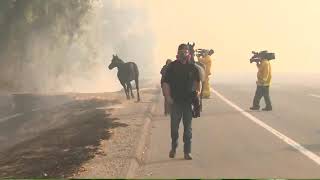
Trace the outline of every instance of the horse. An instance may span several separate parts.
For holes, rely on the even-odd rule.
[[[195,64],[195,66],[198,70],[199,71],[199,75],[201,83],[200,101],[200,111],[202,111],[202,104],[203,94],[203,90],[205,78],[206,66],[202,63],[198,61],[195,61],[195,48],[194,50],[195,43],[192,44],[188,43],[189,52],[191,56],[191,62]]]
[[[131,96],[133,100],[134,96],[134,95],[132,91],[131,81],[135,81],[137,93],[137,102],[141,101],[140,100],[139,85],[139,71],[137,66],[136,63],[132,62],[125,62],[118,57],[117,55],[113,55],[113,57],[109,66],[108,65],[109,70],[111,70],[116,67],[118,68],[117,76],[120,82],[124,89],[126,96],[129,101],[130,97],[130,93],[131,91]]]

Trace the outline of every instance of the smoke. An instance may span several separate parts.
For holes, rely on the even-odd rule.
[[[23,60],[10,68],[11,69],[1,73],[0,83],[5,81],[12,86],[6,86],[9,90],[14,91],[51,92],[73,91],[74,92],[98,92],[115,91],[121,88],[116,75],[117,69],[110,71],[107,67],[111,61],[112,54],[116,54],[125,61],[133,61],[137,63],[140,71],[140,79],[148,78],[155,72],[153,68],[154,59],[153,54],[154,40],[153,35],[146,12],[142,6],[138,6],[133,2],[129,1],[109,0],[102,1],[96,0],[92,3],[92,7],[84,16],[80,17],[78,27],[71,35],[62,33],[60,38],[52,37],[50,31],[58,31],[53,27],[60,26],[66,26],[71,23],[70,18],[53,25],[49,24],[45,27],[34,28],[32,31],[25,35],[24,44]],[[58,38],[59,42],[52,42]],[[4,54],[10,54],[10,52],[4,52]],[[0,54],[0,58],[6,56]],[[18,59],[12,59],[12,61],[18,61]],[[72,9],[69,13],[73,13]]]

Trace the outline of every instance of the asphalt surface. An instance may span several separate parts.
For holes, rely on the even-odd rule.
[[[276,83],[271,86],[271,98],[274,110],[270,112],[256,111],[249,111],[255,90],[255,84],[216,83],[213,87],[212,99],[204,99],[204,110],[201,117],[193,120],[193,144],[192,148],[193,160],[187,161],[183,159],[183,143],[181,137],[176,159],[167,158],[170,148],[170,128],[169,117],[163,116],[163,98],[158,104],[152,120],[152,127],[145,159],[136,177],[151,178],[291,178],[299,179],[304,178],[320,178],[320,121],[320,113],[318,109],[320,102],[320,85],[314,84],[305,85]],[[0,105],[0,177],[46,177],[45,171],[51,177],[63,177],[79,167],[82,163],[92,159],[99,144],[99,139],[108,139],[110,135],[105,134],[105,129],[120,125],[114,123],[112,117],[100,111],[99,107],[111,105],[118,102],[109,102],[110,94],[82,94],[80,99],[74,100],[75,96],[71,94],[49,95],[22,94],[2,95]],[[98,121],[91,126],[86,124],[93,119]],[[94,130],[100,133],[87,135]],[[182,124],[180,124],[180,136],[182,137]],[[96,148],[88,150],[88,146]],[[262,99],[261,107],[265,106]],[[57,157],[61,161],[56,161]]]
[[[170,149],[170,128],[169,117],[163,116],[163,106],[161,101],[158,105],[157,111],[154,115],[148,149],[146,156],[146,160],[136,177],[151,178],[294,178],[298,179],[305,178],[320,178],[320,112],[318,108],[320,104],[320,86],[315,84],[311,86],[306,86],[295,84],[285,84],[277,83],[272,85],[270,89],[271,98],[273,105],[273,111],[269,112],[257,111],[250,111],[249,108],[252,104],[256,84],[246,84],[216,83],[213,88],[218,93],[212,93],[211,99],[204,100],[204,108],[201,117],[193,120],[193,139],[192,150],[193,160],[189,161],[183,159],[182,124],[180,124],[180,130],[179,146],[177,150],[177,156],[174,160],[167,157]],[[264,100],[262,99],[260,107],[264,107]]]

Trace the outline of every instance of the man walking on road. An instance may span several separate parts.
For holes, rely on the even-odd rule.
[[[259,110],[260,108],[260,101],[262,97],[264,97],[266,105],[266,107],[261,110],[266,111],[271,111],[272,109],[271,101],[270,98],[269,93],[269,89],[271,82],[271,77],[272,79],[271,72],[271,66],[269,60],[265,59],[261,59],[263,60],[256,62],[258,68],[257,79],[257,87],[253,102],[253,106],[249,109],[254,110]]]
[[[166,101],[171,105],[170,120],[171,118],[171,135],[172,143],[171,149],[169,153],[169,158],[174,158],[176,154],[176,149],[178,145],[179,129],[179,125],[182,119],[184,127],[183,139],[184,143],[184,157],[187,161],[192,159],[191,152],[192,126],[192,100],[193,96],[200,96],[200,79],[198,70],[193,63],[190,62],[191,56],[189,52],[189,47],[185,44],[181,44],[178,48],[178,52],[177,59],[168,66],[166,73],[166,75],[163,80],[163,90]]]

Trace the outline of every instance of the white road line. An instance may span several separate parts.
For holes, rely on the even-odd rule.
[[[276,136],[280,139],[294,148],[312,160],[317,164],[320,165],[320,157],[315,154],[302,146],[298,143],[293,140],[280,132],[274,129],[249,113],[244,111],[244,110],[230,101],[218,92],[212,89],[212,92],[215,94],[225,102],[232,107],[254,122],[267,130]]]
[[[35,108],[31,110],[32,112],[40,110],[40,108]]]
[[[13,118],[18,117],[23,115],[23,113],[16,113],[18,114],[11,115],[6,117],[0,118],[0,123],[8,120]]]
[[[316,97],[316,98],[320,98],[320,95],[313,94],[309,94],[309,96]]]
[[[139,90],[143,91],[146,90],[155,90],[159,89],[155,87],[153,88],[140,88]],[[132,90],[137,90],[135,88]]]

